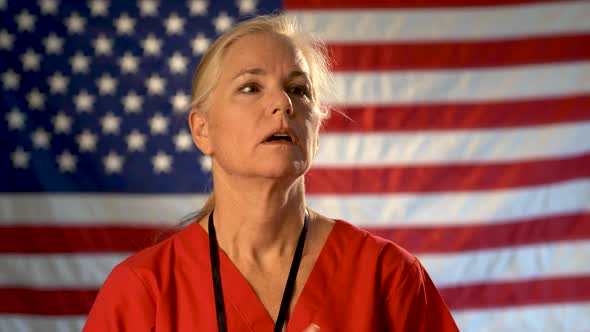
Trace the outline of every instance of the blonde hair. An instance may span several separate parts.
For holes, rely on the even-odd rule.
[[[311,86],[311,98],[316,109],[320,114],[321,122],[329,117],[331,110],[329,106],[321,103],[321,99],[332,90],[332,77],[329,70],[330,64],[327,50],[323,42],[309,35],[302,33],[300,27],[294,19],[283,15],[261,15],[238,24],[219,37],[211,46],[203,56],[195,72],[192,83],[192,95],[191,110],[199,112],[207,112],[209,97],[217,84],[221,73],[222,62],[225,54],[230,46],[242,37],[258,33],[274,33],[288,38],[302,53],[309,66]],[[211,213],[215,205],[214,196],[212,192],[200,211],[185,218],[184,224],[202,219]]]

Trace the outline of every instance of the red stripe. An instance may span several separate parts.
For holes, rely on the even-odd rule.
[[[405,105],[348,107],[340,110],[346,117],[336,112],[325,122],[324,132],[370,132],[442,130],[518,127],[590,120],[590,95],[578,95],[562,97],[515,101],[448,104]]]
[[[493,6],[527,4],[550,2],[556,2],[553,0],[464,0],[425,0],[403,1],[381,0],[283,0],[283,7],[288,10],[307,10],[330,9],[346,9],[397,8],[441,8],[464,7],[489,6]]]
[[[476,224],[460,226],[404,227],[366,227],[370,232],[398,243],[413,253],[436,253],[495,248],[510,246],[573,240],[590,239],[590,214],[581,213],[580,214],[553,216],[500,224]],[[130,229],[123,237],[118,229],[111,227],[44,227],[38,226],[22,227],[2,227],[0,234],[0,253],[22,253],[27,254],[50,253],[104,253],[136,251],[146,246],[139,245],[150,241],[158,230]]]
[[[376,235],[393,241],[415,254],[444,253],[500,248],[515,246],[578,240],[590,240],[590,213],[580,213],[570,215],[548,216],[514,222],[498,224],[476,224],[455,226],[425,227],[364,227],[370,232]]]
[[[545,304],[553,304],[570,302],[581,302],[590,300],[590,276],[579,276],[577,277],[570,277],[520,281],[514,282],[486,283],[453,287],[440,288],[439,290],[447,305],[453,310],[478,309]]]
[[[93,253],[120,252],[134,252],[153,244],[156,237],[160,232],[159,228],[135,227],[93,226],[1,226],[0,231],[0,253],[22,253],[26,254],[45,253],[74,253],[78,252]]]
[[[590,177],[590,153],[584,155],[566,158],[517,162],[458,165],[431,165],[388,167],[340,168],[312,168],[306,175],[306,192],[313,194],[366,194],[434,192],[459,191],[473,191],[514,188],[528,186],[554,183],[563,181]]]
[[[392,70],[429,69],[443,69],[506,66],[584,60],[590,58],[590,34],[585,35],[553,36],[522,39],[517,40],[473,41],[453,41],[418,43],[371,44],[330,44],[330,50],[332,55],[334,71],[369,71]]]
[[[12,288],[0,288],[0,313],[9,314],[27,314],[50,315],[86,315],[90,310],[98,291],[96,290],[46,290],[34,289]]]
[[[440,288],[439,291],[451,309],[456,310],[494,308],[508,306],[520,306],[541,304],[590,301],[590,277],[586,276],[557,278],[525,281],[479,284]],[[97,294],[97,290],[38,290],[14,288],[0,288],[0,313],[9,314],[64,315],[83,315],[88,313]]]

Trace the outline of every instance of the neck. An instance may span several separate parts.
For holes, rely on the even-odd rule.
[[[301,176],[294,182],[287,184],[270,179],[231,179],[231,182],[215,178],[215,200],[214,221],[219,245],[232,259],[249,261],[262,264],[266,261],[276,261],[276,257],[292,256],[304,221],[305,209],[305,201],[303,179]]]

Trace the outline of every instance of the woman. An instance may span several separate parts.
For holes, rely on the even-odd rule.
[[[336,221],[309,210],[305,203],[304,177],[318,149],[320,127],[328,112],[320,104],[320,94],[328,79],[325,51],[320,44],[302,36],[286,17],[257,17],[240,24],[219,38],[203,58],[196,72],[193,84],[193,107],[188,120],[196,147],[212,158],[214,193],[193,223],[171,237],[129,258],[114,269],[101,289],[86,323],[85,331],[277,331],[286,327],[286,331],[458,331],[449,311],[423,268],[415,258],[395,244],[375,237],[343,221]]]

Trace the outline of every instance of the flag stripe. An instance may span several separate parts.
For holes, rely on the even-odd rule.
[[[516,128],[455,131],[404,132],[394,133],[327,133],[321,139],[318,153],[313,165],[318,168],[384,167],[397,166],[422,166],[446,164],[465,164],[493,162],[523,161],[533,159],[549,159],[569,157],[590,152],[590,141],[587,136],[590,131],[590,121],[578,122]]]
[[[590,261],[590,241],[566,241],[554,243],[518,246],[451,253],[421,254],[417,256],[427,269],[434,272],[433,280],[437,286],[442,288],[467,284],[493,282],[512,281],[571,276],[578,276],[590,273],[590,265],[578,264],[582,261]]]
[[[512,222],[545,216],[552,216],[590,211],[590,180],[583,179],[547,185],[506,190],[450,192],[410,194],[398,194],[386,193],[378,195],[308,195],[307,200],[310,207],[325,215],[352,221],[360,227],[371,226],[414,226],[476,225]],[[119,225],[123,224],[146,227],[150,225],[176,225],[186,213],[192,212],[200,207],[205,199],[205,195],[178,195],[171,197],[164,195],[119,195],[116,201],[109,196],[99,195],[53,195],[49,196],[29,194],[16,196],[0,195],[0,206],[3,210],[0,221],[3,226],[28,225],[41,225],[78,226],[85,223],[96,225]],[[94,211],[91,216],[75,212]]]
[[[524,39],[520,39],[484,41],[453,41],[424,43],[408,42],[404,43],[354,44],[330,44],[329,48],[332,56],[333,71],[409,70],[420,69],[439,69],[514,66],[515,65],[586,60],[590,58],[590,34],[577,34],[573,35],[547,36]]]
[[[323,131],[327,133],[334,133],[388,132],[463,129],[501,128],[554,124],[590,120],[590,95],[572,96],[523,100],[470,103],[463,103],[392,105],[353,107],[338,107],[331,117],[324,124]]]
[[[529,220],[520,220],[516,222],[497,224],[484,224],[453,226],[421,227],[366,227],[367,230],[376,235],[396,242],[414,254],[445,253],[507,247],[515,246],[590,239],[590,213],[585,213],[534,218]]]
[[[101,253],[134,252],[147,247],[155,243],[158,236],[166,230],[166,226],[158,227],[141,227],[107,226],[82,225],[76,226],[0,226],[0,253],[40,254],[59,253]]]
[[[86,317],[85,315],[75,315],[51,316],[10,314],[12,315],[4,314],[6,315],[0,315],[0,324],[4,329],[4,331],[32,332],[45,331],[74,332],[78,332],[82,330]]]
[[[414,254],[456,252],[471,250],[498,248],[509,246],[557,242],[571,240],[590,240],[590,213],[579,213],[536,218],[508,223],[426,227],[364,227],[369,231],[376,235],[396,242]],[[173,233],[174,229],[165,226],[152,228],[138,227],[87,226],[69,227],[41,226],[0,227],[0,253],[18,254],[99,253],[133,252],[154,244],[157,234]]]
[[[586,16],[590,9],[590,3],[583,1],[560,2],[539,3],[501,7],[474,7],[461,10],[446,9],[418,10],[411,9],[389,10],[370,9],[366,10],[288,10],[287,14],[297,19],[305,31],[316,34],[320,38],[330,43],[367,43],[438,40],[476,40],[526,37],[555,34],[585,33],[590,29],[590,23]],[[560,18],[548,20],[547,17]]]
[[[460,7],[485,6],[496,6],[520,4],[530,4],[556,1],[554,0],[472,0],[431,0],[409,1],[400,2],[388,0],[284,0],[284,7],[290,10],[297,9],[313,10],[318,9],[356,9],[369,8],[388,9],[411,8],[437,8]]]
[[[85,290],[68,290],[59,289],[55,290],[16,288],[0,288],[0,298],[4,299],[0,303],[0,313],[17,314],[56,315],[83,315],[88,313],[91,308],[98,291],[97,289]]]
[[[525,306],[517,307],[513,306],[483,310],[474,310],[454,311],[453,315],[461,331],[528,331],[541,332],[568,331],[590,331],[590,319],[581,319],[581,317],[590,317],[590,302],[582,303],[556,304],[547,304],[532,306]]]
[[[472,283],[510,281],[548,278],[572,275],[581,275],[590,273],[590,265],[581,265],[579,261],[590,261],[590,241],[582,241],[562,242],[513,247],[439,254],[419,254],[418,257],[428,270],[437,286],[446,287]],[[98,288],[102,283],[111,269],[130,254],[46,254],[42,255],[0,254],[0,265],[8,271],[0,276],[0,286],[9,288],[78,289]],[[543,262],[536,266],[537,262]]]
[[[504,99],[532,99],[538,97],[543,98],[590,93],[590,62],[568,62],[564,63],[479,69],[406,71],[360,72],[338,72],[334,74],[334,89],[339,93],[325,98],[326,103],[341,106],[359,106],[368,104],[377,105],[449,103],[482,101],[486,102]]]
[[[401,193],[456,191],[469,191],[502,189],[546,184],[583,178],[590,178],[590,152],[582,155],[566,158],[504,163],[482,164],[441,165],[385,167],[357,167],[345,169],[337,168],[313,168],[306,176],[306,192],[314,194],[329,194],[338,192],[344,194],[370,194],[394,192]]]
[[[440,289],[441,294],[449,306],[451,310],[478,309],[510,306],[531,305],[543,303],[550,303],[554,304],[558,303],[590,301],[590,276],[580,276],[576,277],[553,278],[538,280],[529,280],[513,282],[489,283],[443,288]]]

